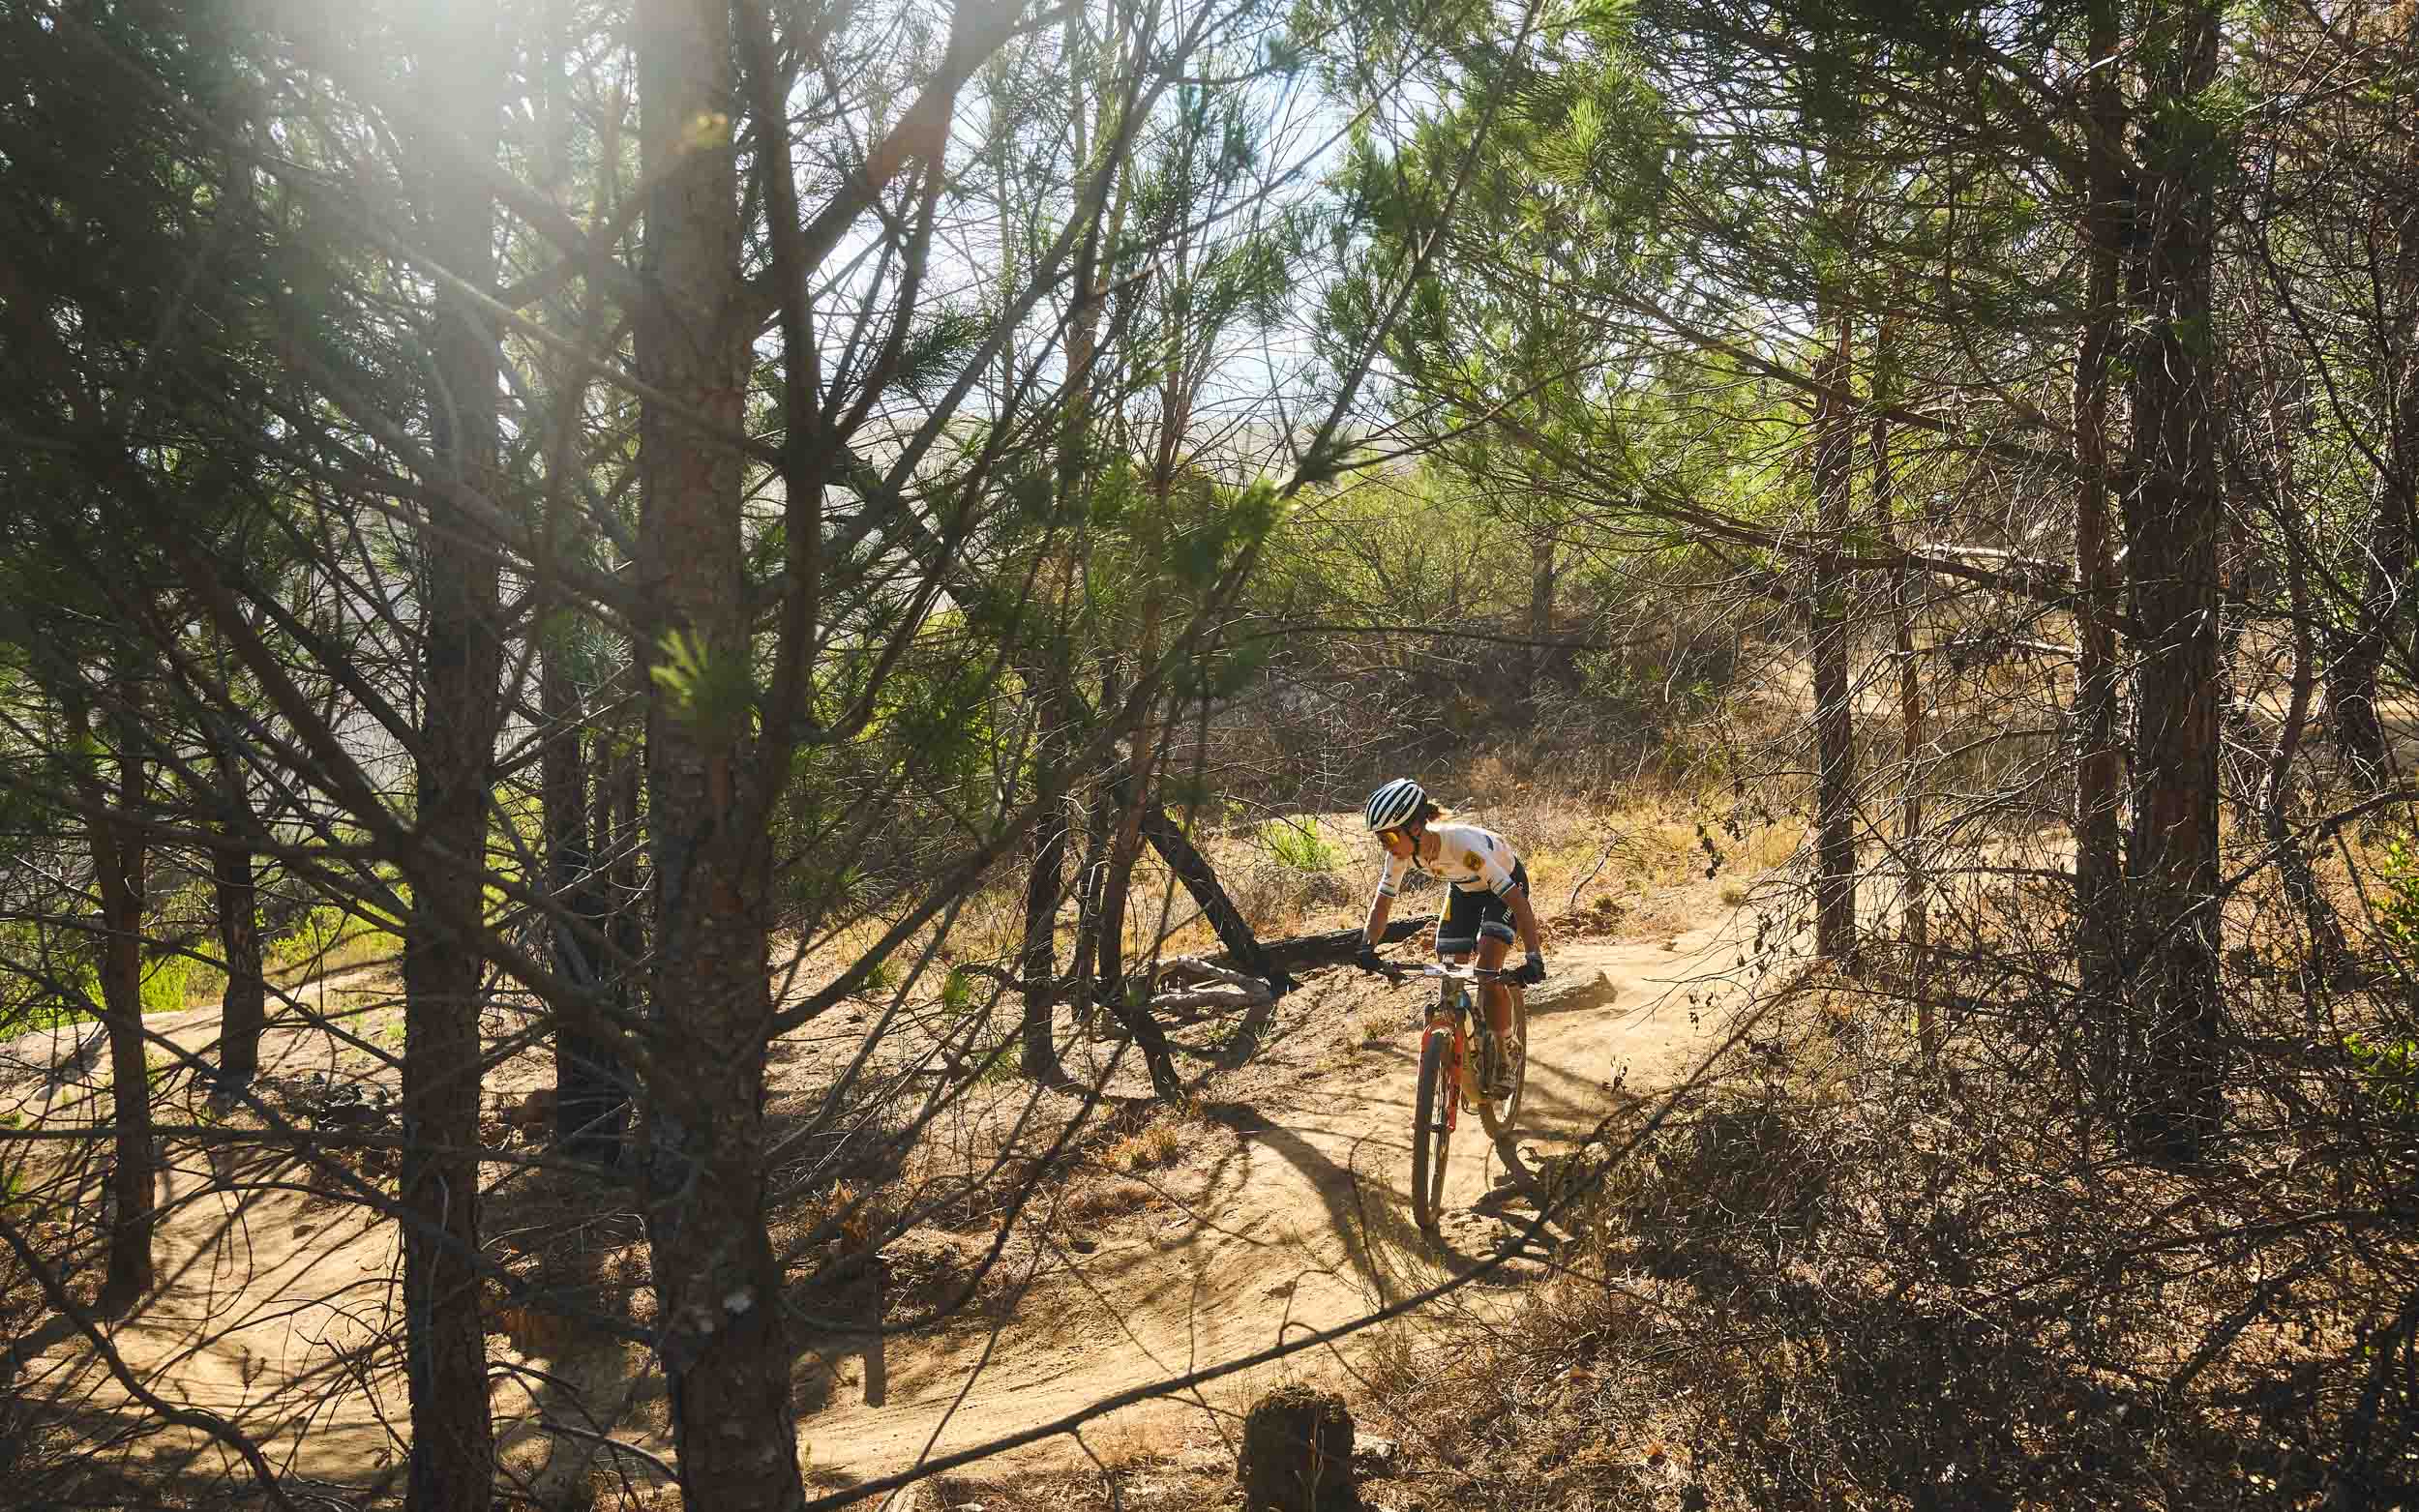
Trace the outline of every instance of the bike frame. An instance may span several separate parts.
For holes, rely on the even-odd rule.
[[[1486,970],[1471,964],[1442,963],[1397,969],[1396,978],[1416,976],[1440,980],[1439,998],[1426,1010],[1419,1042],[1422,1054],[1429,1040],[1441,1033],[1449,1037],[1448,1066],[1452,1074],[1445,1099],[1445,1127],[1448,1134],[1458,1129],[1458,1112],[1465,1100],[1477,1101],[1478,1091],[1470,1081],[1469,1034],[1474,1016],[1481,1011],[1477,987],[1489,982],[1513,982],[1516,974],[1508,970]]]
[[[1419,1225],[1426,1232],[1437,1232],[1448,1154],[1463,1102],[1477,1104],[1491,1136],[1501,1137],[1499,1122],[1508,1125],[1518,1101],[1517,1087],[1500,1112],[1472,1080],[1471,1031],[1481,1000],[1475,989],[1484,983],[1518,983],[1515,972],[1484,969],[1464,964],[1408,966],[1381,964],[1373,967],[1397,985],[1407,977],[1434,978],[1441,984],[1437,999],[1422,1014],[1418,1059],[1419,1071],[1413,1121],[1412,1161],[1412,1206]],[[1516,1009],[1518,1013],[1518,986],[1512,986]]]

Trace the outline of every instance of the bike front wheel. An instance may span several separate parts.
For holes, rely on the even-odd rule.
[[[1443,1192],[1456,1091],[1452,1034],[1435,1029],[1424,1036],[1415,1099],[1412,1154],[1412,1204],[1416,1222],[1421,1230],[1434,1235],[1441,1220]]]
[[[1514,1124],[1525,1089],[1527,1032],[1524,990],[1516,983],[1508,988],[1511,1005],[1508,1041],[1518,1049],[1511,1051],[1511,1089],[1505,1098],[1483,1100],[1478,1104],[1481,1119],[1490,1137],[1500,1141]]]

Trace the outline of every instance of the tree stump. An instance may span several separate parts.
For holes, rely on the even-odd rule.
[[[1345,1512],[1359,1506],[1351,1473],[1355,1427],[1341,1396],[1299,1384],[1282,1385],[1262,1398],[1247,1413],[1238,1469],[1243,1487],[1245,1512]]]

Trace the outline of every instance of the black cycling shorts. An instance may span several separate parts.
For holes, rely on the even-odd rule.
[[[1437,931],[1436,949],[1440,955],[1475,952],[1481,937],[1498,938],[1508,944],[1516,941],[1516,932],[1506,897],[1489,890],[1467,891],[1448,887],[1448,903]],[[1525,862],[1514,862],[1511,885],[1524,893],[1529,889]]]

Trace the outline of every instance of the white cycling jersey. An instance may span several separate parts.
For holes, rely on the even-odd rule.
[[[1440,842],[1434,861],[1421,861],[1416,852],[1410,859],[1388,854],[1378,887],[1379,897],[1395,898],[1401,878],[1411,867],[1446,881],[1461,892],[1492,891],[1501,897],[1513,886],[1513,869],[1520,863],[1517,854],[1500,835],[1476,825],[1448,823],[1430,826],[1427,832]]]

